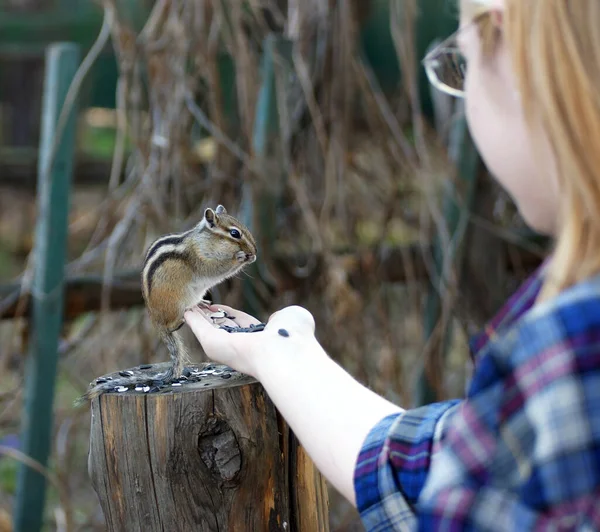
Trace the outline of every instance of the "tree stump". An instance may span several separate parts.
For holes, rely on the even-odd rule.
[[[320,532],[329,530],[327,488],[324,480],[258,382],[225,366],[202,364],[188,367],[196,377],[196,382],[188,381],[177,387],[166,386],[158,392],[142,393],[131,390],[120,393],[107,393],[93,400],[88,469],[110,532],[160,531],[177,532],[246,532],[277,531]]]

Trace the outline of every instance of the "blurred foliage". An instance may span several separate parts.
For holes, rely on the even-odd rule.
[[[81,143],[79,147],[83,154],[99,158],[111,158],[113,153],[116,142],[116,132],[115,128],[105,127],[100,128],[88,127],[82,130]]]
[[[4,460],[0,460],[0,491],[7,493],[9,495],[14,495],[16,488],[16,481],[17,467],[18,463],[15,461],[7,459],[2,459]]]

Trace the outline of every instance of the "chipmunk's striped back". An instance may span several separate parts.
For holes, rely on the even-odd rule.
[[[184,261],[189,260],[189,247],[185,240],[191,234],[193,230],[189,230],[184,232],[167,235],[159,238],[152,243],[147,251],[142,272],[142,284],[144,295],[147,299],[151,291],[155,273],[167,260],[180,260]]]

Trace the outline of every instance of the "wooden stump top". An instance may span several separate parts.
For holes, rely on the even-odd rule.
[[[135,388],[116,387],[113,391],[107,393],[108,395],[116,393],[120,395],[138,394],[147,395],[178,393],[205,389],[212,390],[217,388],[239,386],[258,382],[252,377],[238,372],[227,366],[212,363],[194,364],[186,366],[182,376],[177,382],[170,384],[165,384],[161,381],[153,380],[150,376],[167,370],[169,363],[160,363],[143,365],[100,376],[93,381],[98,384],[108,382],[130,376],[148,376],[145,385],[139,385]]]
[[[268,397],[261,385],[252,378],[216,364],[189,365],[190,377],[179,386],[166,386],[158,390],[134,390],[106,393],[93,400],[88,467],[93,486],[99,498],[109,531],[145,532],[162,531],[212,531],[216,532],[283,531],[321,532],[329,530],[327,488],[324,480]],[[129,371],[151,371],[142,366]],[[118,377],[119,372],[102,377]],[[152,373],[161,365],[152,365]]]

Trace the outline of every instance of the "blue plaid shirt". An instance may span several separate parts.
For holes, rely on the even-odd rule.
[[[552,300],[532,307],[541,285],[541,269],[528,280],[506,304],[483,332],[471,339],[471,354],[475,365],[472,379],[464,399],[440,402],[387,417],[379,422],[368,435],[357,460],[354,479],[358,510],[367,531],[399,530],[558,531],[576,530],[585,531],[600,530],[600,276],[571,287]]]

